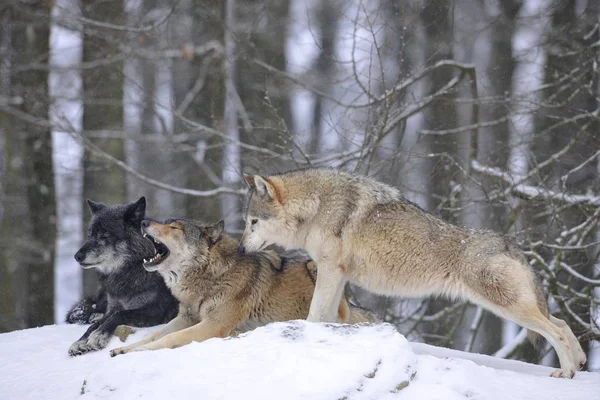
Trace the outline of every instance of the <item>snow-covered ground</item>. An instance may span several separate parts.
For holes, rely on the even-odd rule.
[[[97,398],[110,399],[346,399],[487,399],[544,399],[600,399],[600,373],[581,372],[572,380],[549,378],[550,368],[417,344],[411,344],[390,325],[355,326],[311,324],[301,320],[292,322],[271,324],[235,338],[213,339],[176,349],[133,353],[110,358],[108,350],[121,345],[118,338],[113,338],[106,350],[73,358],[67,355],[68,346],[84,332],[85,327],[60,325],[0,334],[0,398],[4,400]],[[128,342],[139,339],[149,330],[143,329],[128,338]]]

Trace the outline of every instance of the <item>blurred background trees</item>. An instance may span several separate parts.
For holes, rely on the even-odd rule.
[[[423,208],[457,224],[500,231],[516,237],[547,290],[552,312],[567,320],[591,355],[588,369],[600,369],[600,163],[599,98],[600,0],[370,0],[262,0],[258,1],[144,0],[5,0],[0,8],[0,332],[58,322],[75,299],[95,292],[94,272],[80,270],[71,257],[82,242],[88,217],[85,198],[117,204],[146,195],[151,217],[184,216],[213,221],[223,217],[231,234],[239,234],[241,227],[241,173],[268,173],[312,166],[333,166],[372,176],[397,186]],[[354,302],[373,309],[411,339],[457,348],[536,361],[521,329],[467,303],[434,299],[414,300],[381,298],[351,286],[348,291]],[[552,353],[546,354],[543,363],[557,363]]]

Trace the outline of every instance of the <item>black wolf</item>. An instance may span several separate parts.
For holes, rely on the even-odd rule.
[[[73,356],[100,349],[105,347],[117,326],[124,325],[143,327],[152,326],[168,322],[177,315],[178,303],[166,286],[161,275],[146,271],[143,266],[143,259],[154,257],[155,249],[151,241],[143,237],[141,231],[141,222],[145,217],[146,200],[142,196],[137,202],[124,205],[106,205],[88,200],[88,204],[92,213],[92,219],[89,225],[87,241],[74,257],[84,269],[94,268],[99,272],[100,288],[96,299],[84,301],[75,306],[67,316],[67,321],[87,320],[92,324],[82,337],[70,346],[69,354]]]

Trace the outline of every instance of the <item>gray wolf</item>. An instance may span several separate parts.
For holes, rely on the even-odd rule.
[[[556,349],[561,367],[551,376],[571,378],[587,359],[577,339],[564,321],[549,315],[546,301],[533,272],[523,254],[512,240],[494,232],[457,227],[430,214],[403,198],[397,189],[367,177],[353,175],[333,169],[315,168],[268,176],[245,176],[250,187],[246,197],[244,212],[246,224],[238,251],[245,253],[259,251],[274,243],[288,249],[304,249],[317,264],[318,272],[315,292],[308,317],[308,321],[331,321],[335,318],[334,311],[346,282],[351,282],[373,292],[385,295],[412,297],[435,295],[466,299],[543,336]]]
[[[244,331],[272,322],[306,318],[315,285],[313,275],[316,269],[312,261],[284,259],[272,251],[259,252],[249,255],[240,255],[237,251],[238,241],[223,232],[223,221],[208,225],[192,220],[175,219],[164,222],[146,221],[142,223],[144,233],[155,243],[157,255],[143,265],[149,271],[157,271],[180,303],[179,314],[171,322],[134,344],[110,351],[112,356],[134,351],[181,347],[193,341],[199,342],[210,338],[229,336],[233,330]],[[375,317],[367,311],[352,307],[342,297],[336,308],[336,319],[343,323],[375,322]]]
[[[107,205],[87,200],[92,216],[88,229],[87,241],[74,256],[83,268],[94,268],[99,274],[100,288],[98,298],[91,303],[84,301],[73,308],[67,319],[78,320],[91,319],[91,325],[82,337],[70,346],[69,354],[73,356],[104,348],[118,325],[127,325],[145,327],[166,323],[176,316],[178,303],[167,288],[162,278],[145,270],[143,266],[143,260],[155,256],[155,249],[152,243],[141,235],[141,222],[145,217],[146,202],[143,196],[136,202],[124,205]],[[101,305],[104,300],[106,305]]]

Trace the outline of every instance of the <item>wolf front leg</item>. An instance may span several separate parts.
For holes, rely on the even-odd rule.
[[[323,263],[317,265],[317,277],[315,289],[311,303],[307,321],[312,322],[338,322],[337,313],[346,280],[344,276],[344,268],[337,264]]]
[[[111,357],[115,357],[116,355],[125,354],[129,352],[134,351],[169,334],[182,330],[194,325],[194,323],[187,313],[181,313],[166,325],[152,332],[139,341],[130,345],[113,349],[110,353]]]
[[[117,326],[122,325],[127,325],[141,327],[157,325],[161,322],[162,315],[157,315],[153,305],[148,306],[136,309],[112,311],[109,311],[102,320],[92,325],[80,340],[74,343],[69,350],[69,354],[73,356],[105,348]]]
[[[82,337],[72,344],[69,348],[68,352],[70,356],[75,356],[83,354],[91,350],[87,344],[88,339],[92,333],[98,329],[102,322],[102,320],[92,323],[90,326],[82,336]]]

